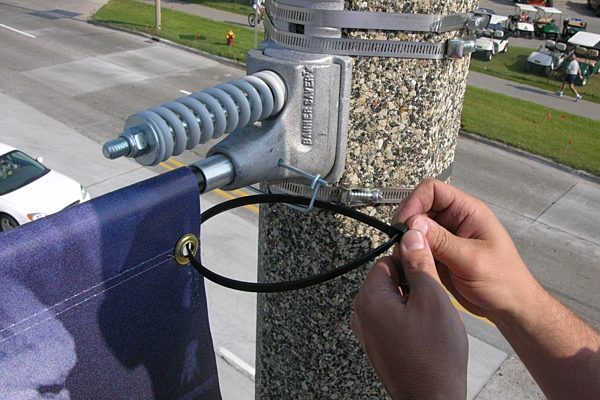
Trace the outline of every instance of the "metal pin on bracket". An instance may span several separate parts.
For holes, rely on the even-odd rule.
[[[290,207],[295,209],[304,213],[309,213],[314,207],[314,202],[316,201],[320,189],[329,185],[327,181],[323,180],[320,175],[313,175],[307,172],[287,164],[280,158],[278,165],[283,168],[287,169],[301,176],[308,178],[311,182],[311,187],[310,185],[312,191],[310,204],[306,207],[302,207],[293,205],[289,205]]]

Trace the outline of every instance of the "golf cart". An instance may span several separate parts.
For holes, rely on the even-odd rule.
[[[474,12],[476,14],[491,14],[489,15],[495,14],[495,11],[489,8],[478,7]]]
[[[559,26],[562,21],[562,11],[553,7],[549,7],[537,6],[537,17],[534,28],[536,36],[540,37],[543,40],[549,39],[556,40],[559,38],[560,32]],[[559,23],[554,22],[557,17],[559,19]]]
[[[493,56],[499,53],[504,53],[508,51],[508,37],[506,36],[506,26],[508,19],[508,17],[497,15],[491,15],[490,22],[488,25],[487,29],[477,31],[476,48],[475,50],[476,54],[483,56],[484,60],[491,61]]]
[[[580,18],[567,18],[563,21],[562,40],[567,41],[573,36],[577,33],[581,31],[586,31],[587,27],[587,22]]]
[[[579,63],[583,79],[578,79],[576,83],[581,86],[585,86],[589,78],[593,75],[599,73],[600,69],[600,34],[598,34],[587,32],[578,32],[568,40],[569,45],[574,46],[575,55]],[[567,67],[566,63],[563,67]]]
[[[547,40],[538,50],[531,53],[527,60],[527,67],[529,71],[536,72],[540,72],[545,76],[549,76],[552,71],[558,69],[564,62],[567,56],[567,46],[563,43],[557,43],[552,40]]]
[[[534,26],[533,22],[537,13],[537,9],[531,5],[521,4],[516,4],[515,9],[516,14],[510,16],[510,28],[514,36],[519,36],[528,37],[532,39],[534,35]]]

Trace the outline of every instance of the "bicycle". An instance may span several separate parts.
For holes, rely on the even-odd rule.
[[[258,19],[258,24],[260,24],[264,18],[264,13],[257,13],[253,11],[248,16],[248,23],[250,27],[254,27],[257,25],[257,21]]]

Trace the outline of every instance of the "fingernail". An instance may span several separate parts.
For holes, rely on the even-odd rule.
[[[420,231],[414,230],[410,230],[402,237],[402,242],[407,250],[411,251],[420,250],[424,249],[425,243],[423,235]]]
[[[426,236],[429,230],[429,225],[425,218],[419,217],[418,218],[417,217],[413,223],[412,228],[412,229],[417,230],[423,234],[425,236]]]

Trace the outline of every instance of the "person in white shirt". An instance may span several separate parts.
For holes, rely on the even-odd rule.
[[[265,7],[264,4],[264,0],[253,0],[252,7],[255,11],[258,17],[259,16],[260,18],[264,12]]]
[[[574,53],[569,56],[569,63],[566,68],[566,75],[565,79],[562,84],[561,88],[559,92],[557,92],[557,96],[562,97],[565,88],[568,84],[570,88],[576,96],[575,102],[579,101],[582,97],[577,91],[575,87],[575,83],[577,78],[583,79],[581,74],[581,70],[578,62]]]

